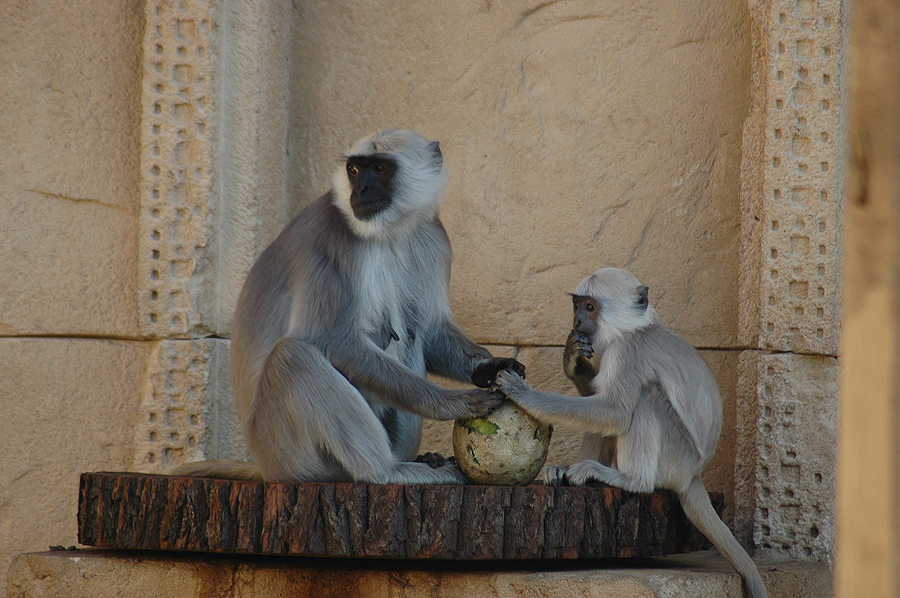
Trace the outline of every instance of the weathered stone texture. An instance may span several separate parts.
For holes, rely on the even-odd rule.
[[[197,288],[196,303],[207,323],[215,322],[216,333],[228,337],[235,306],[245,277],[254,260],[275,237],[287,221],[287,204],[285,186],[287,155],[287,50],[290,25],[290,3],[264,0],[246,0],[224,3],[220,33],[226,41],[221,50],[222,87],[229,100],[219,106],[221,138],[229,141],[219,146],[220,153],[214,174],[221,195],[212,197],[217,223],[210,230],[210,241],[216,250],[209,253],[210,261],[199,266],[210,284]]]
[[[737,336],[737,263],[734,257],[739,242],[740,136],[749,101],[749,21],[745,2],[666,1],[606,7],[587,2],[536,4],[475,3],[405,4],[375,1],[364,3],[307,2],[294,4],[290,56],[291,114],[289,194],[298,208],[327,190],[336,161],[352,140],[381,127],[410,127],[440,141],[452,176],[442,214],[456,252],[451,293],[456,318],[482,342],[542,345],[559,343],[558,331],[567,327],[570,304],[565,294],[597,268],[609,265],[628,267],[651,288],[651,299],[690,342],[707,347],[734,346]]]
[[[51,544],[71,545],[76,542],[76,500],[79,476],[83,471],[100,469],[117,470],[129,467],[131,462],[134,423],[138,410],[138,399],[147,383],[145,374],[149,350],[143,343],[101,340],[0,338],[0,394],[4,414],[0,421],[0,543],[0,580],[6,579],[6,569],[14,554],[45,549]]]
[[[742,595],[740,578],[722,558],[712,552],[654,559],[650,566],[611,569],[595,568],[561,569],[549,566],[544,570],[487,567],[479,564],[449,570],[441,565],[429,566],[406,561],[399,568],[383,561],[367,561],[364,568],[356,561],[328,559],[175,556],[150,554],[133,555],[95,551],[20,555],[13,564],[7,586],[8,598],[36,598],[46,596],[65,598],[93,598],[100,595],[133,598],[164,595],[173,598],[204,598],[221,595],[246,598],[294,595],[328,598],[361,598],[373,596],[402,596],[406,598],[511,598],[525,596],[532,598],[568,598],[575,595],[590,598],[672,598],[688,596],[699,598],[736,598]],[[831,595],[831,577],[827,567],[818,563],[761,563],[761,571],[771,598],[820,598]]]
[[[145,390],[134,430],[134,457],[131,470],[147,473],[167,473],[173,468],[184,463],[211,458],[235,459],[242,460],[248,458],[230,382],[229,372],[230,342],[224,339],[176,340],[155,341],[149,363],[149,384]]]
[[[844,138],[844,84],[847,5],[840,0],[783,0],[749,3],[753,24],[751,110],[744,129],[742,176],[742,226],[740,340],[742,345],[786,353],[744,352],[739,367],[737,432],[738,444],[735,463],[736,532],[744,544],[752,540],[765,552],[798,558],[833,559],[834,491],[837,356],[840,331],[840,289]]]
[[[736,521],[739,534],[745,538],[751,526],[754,542],[764,554],[788,556],[792,558],[829,560],[833,559],[835,488],[835,467],[837,436],[837,360],[832,357],[777,354],[749,351],[741,356],[743,401],[739,401],[739,446],[736,508],[744,515]],[[752,522],[745,519],[747,514],[753,514]]]
[[[189,3],[147,2],[146,15],[142,135],[140,249],[139,301],[142,334],[157,337],[190,337],[210,334],[227,335],[241,285],[252,262],[286,222],[285,177],[287,122],[286,48],[289,22],[287,3],[202,1]]]
[[[772,3],[752,2],[751,13],[755,21],[753,107],[745,132],[743,285],[747,295],[742,303],[741,342],[767,349],[837,355],[839,332],[840,273],[844,118],[842,104],[844,80],[845,8],[841,0],[780,0]]]
[[[136,334],[135,278],[140,106],[140,34],[143,22],[137,5],[104,2],[102,11],[86,11],[79,3],[59,2],[1,3],[0,12],[0,200],[0,335],[55,335],[128,336]]]
[[[218,50],[211,1],[199,0],[191,3],[149,2],[145,3],[145,18],[141,136],[141,169],[138,290],[141,333],[147,336],[162,337],[204,333],[210,326],[201,320],[199,307],[195,305],[192,295],[198,285],[213,284],[195,275],[199,261],[204,259],[208,244],[215,126],[215,61]]]

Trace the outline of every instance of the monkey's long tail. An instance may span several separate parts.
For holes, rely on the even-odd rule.
[[[255,463],[221,460],[208,460],[190,463],[175,468],[170,474],[175,476],[204,477],[224,479],[251,480],[262,481],[262,475]]]
[[[680,502],[688,518],[714,545],[720,552],[742,576],[748,595],[752,598],[767,598],[767,592],[760,574],[755,564],[714,510],[710,501],[708,493],[699,477],[694,477],[684,492],[679,493]]]

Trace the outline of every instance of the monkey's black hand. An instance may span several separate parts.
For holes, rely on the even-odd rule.
[[[494,357],[481,362],[476,368],[472,375],[472,380],[473,384],[481,388],[489,388],[494,384],[498,371],[509,369],[515,371],[520,377],[525,378],[525,366],[516,360],[511,358],[498,358]]]
[[[441,454],[433,452],[428,452],[416,457],[414,461],[418,463],[426,463],[432,468],[436,469],[448,462],[448,459],[444,458]]]
[[[501,404],[505,397],[501,392],[478,389],[466,389],[462,390],[449,391],[454,399],[453,404],[455,413],[445,419],[467,419],[486,416]]]

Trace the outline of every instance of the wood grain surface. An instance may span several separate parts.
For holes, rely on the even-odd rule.
[[[531,486],[384,485],[359,483],[271,483],[119,473],[86,473],[81,475],[78,519],[79,541],[84,545],[108,548],[315,556],[438,559],[560,559],[653,556],[710,548],[710,544],[687,520],[674,494],[667,491],[639,495],[604,485],[590,488]],[[721,494],[711,494],[715,508],[721,513],[723,502]]]

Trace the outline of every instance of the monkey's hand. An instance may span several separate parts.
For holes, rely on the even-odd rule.
[[[532,389],[525,380],[512,370],[506,369],[497,373],[495,383],[496,388],[502,392],[506,397],[519,403],[523,396]]]
[[[490,388],[494,384],[498,371],[510,369],[514,371],[521,377],[525,378],[525,366],[516,360],[511,358],[499,358],[493,357],[483,361],[477,365],[472,375],[471,379],[474,385],[483,388]]]
[[[576,368],[581,361],[589,361],[593,357],[594,351],[592,344],[589,338],[582,333],[572,330],[567,337],[564,354],[564,368],[567,374],[571,378],[574,373]]]
[[[590,383],[597,374],[591,361],[594,352],[590,339],[585,335],[574,330],[568,334],[563,359],[564,372],[568,378],[572,380],[581,395],[586,396],[593,394]]]
[[[568,353],[570,344],[573,344],[578,356],[582,356],[589,359],[593,356],[594,352],[591,340],[588,336],[580,332],[573,330],[568,334],[566,348]]]
[[[454,458],[447,459],[439,453],[433,452],[427,452],[417,456],[414,460],[414,462],[427,464],[434,469],[441,467]]]
[[[447,390],[449,401],[445,401],[442,410],[446,412],[443,417],[435,418],[448,420],[455,419],[466,419],[483,417],[489,414],[503,402],[504,396],[501,392],[481,389],[464,389],[462,390]]]

